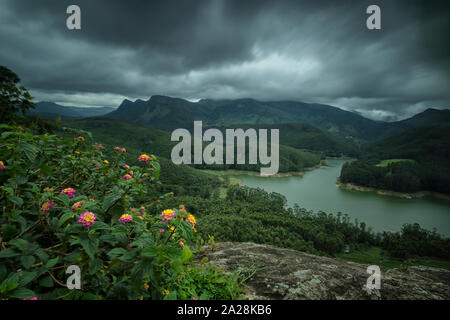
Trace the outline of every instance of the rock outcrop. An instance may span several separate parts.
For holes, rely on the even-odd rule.
[[[368,265],[354,263],[336,259],[313,255],[294,250],[280,248],[272,246],[249,243],[239,243],[223,242],[214,250],[205,248],[197,259],[207,258],[207,264],[212,264],[227,271],[233,271],[240,268],[256,270],[255,274],[245,282],[246,286],[246,297],[251,300],[258,299],[290,299],[294,300],[311,299],[342,300],[385,299],[389,300],[404,299],[427,299],[446,300],[450,299],[450,271],[419,266],[411,267],[406,270],[393,269],[381,272],[381,289],[368,289],[366,284],[369,276],[367,269]]]

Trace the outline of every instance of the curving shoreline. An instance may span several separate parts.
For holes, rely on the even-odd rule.
[[[340,188],[346,190],[358,191],[363,192],[373,192],[379,195],[388,196],[392,196],[404,199],[417,199],[429,196],[440,199],[450,201],[450,195],[429,191],[421,191],[410,193],[400,192],[388,190],[378,189],[370,187],[356,185],[351,183],[343,183],[338,180],[335,184]]]
[[[240,171],[240,169],[238,174],[239,174],[255,176],[263,178],[278,178],[282,177],[299,176],[303,176],[306,172],[315,170],[316,169],[322,166],[326,161],[327,160],[321,160],[317,165],[310,167],[304,167],[302,171],[295,171],[279,173],[271,175],[261,175],[258,173],[254,171]],[[236,174],[230,173],[230,177],[231,176]],[[225,173],[226,175],[226,171],[222,171]]]

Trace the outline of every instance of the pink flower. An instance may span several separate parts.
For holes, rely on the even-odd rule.
[[[124,165],[123,168],[127,170],[131,167],[127,165]]]
[[[164,233],[164,231],[165,230],[161,229],[160,228],[159,233],[163,234],[161,233]]]
[[[129,175],[133,176],[134,174],[134,173],[131,169],[129,172]]]
[[[74,138],[75,140],[84,141],[85,140],[84,137],[80,136],[76,137],[78,138]]]
[[[126,149],[125,148],[121,148],[121,151],[125,153],[126,153]]]
[[[192,300],[198,300],[196,298],[192,296],[191,299]]]
[[[80,201],[75,203],[74,203],[71,208],[72,212],[73,212],[77,211],[75,210],[82,207],[81,206],[85,204],[85,201]]]
[[[47,212],[56,206],[56,204],[52,201],[50,200],[46,202],[42,205],[41,209],[45,214],[49,213]]]
[[[129,222],[133,220],[133,217],[129,214],[123,214],[119,219],[120,222],[125,223]]]
[[[68,188],[64,189],[59,193],[67,195],[70,199],[71,198],[75,197],[76,190],[72,188]]]
[[[164,210],[160,216],[162,217],[162,222],[166,222],[169,221],[174,218],[175,214],[175,211],[170,209],[166,209],[168,210]]]
[[[119,151],[121,149],[118,147],[114,147],[115,152],[116,151]]]
[[[95,214],[94,214],[91,212],[85,211],[87,212],[83,212],[79,217],[78,222],[82,224],[86,227],[88,228],[92,226],[94,223],[96,218]]]
[[[100,143],[98,146],[97,144],[97,149],[103,149],[103,147]]]
[[[179,245],[182,247],[184,247],[184,243],[181,241],[180,240]]]
[[[132,179],[131,175],[127,174],[126,174],[122,177],[127,180],[131,180]]]
[[[140,163],[141,162],[147,162],[150,158],[151,157],[145,154],[141,154],[143,155],[140,155],[138,159]]]
[[[38,298],[36,297],[32,297],[34,298],[24,298],[24,300],[38,300]]]
[[[3,161],[0,161],[0,171],[4,170],[6,167],[7,166],[5,166]]]

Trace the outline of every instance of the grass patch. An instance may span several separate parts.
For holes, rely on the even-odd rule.
[[[385,159],[387,160],[383,160],[375,166],[380,167],[387,167],[389,164],[399,162],[408,162],[415,163],[415,160],[411,159]]]
[[[349,253],[342,253],[337,255],[337,258],[348,261],[365,264],[378,265],[382,270],[386,270],[394,268],[406,269],[410,266],[424,265],[423,266],[439,268],[450,270],[450,261],[447,261],[430,257],[417,257],[405,260],[395,258],[390,256],[389,252],[379,247],[371,247],[366,249],[356,251]]]

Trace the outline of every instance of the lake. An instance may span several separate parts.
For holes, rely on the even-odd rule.
[[[326,164],[315,170],[308,172],[303,176],[296,176],[272,178],[244,175],[235,176],[242,181],[243,185],[262,188],[269,192],[277,192],[287,197],[288,205],[292,206],[296,203],[301,207],[315,211],[321,210],[328,213],[346,213],[353,221],[355,217],[360,222],[365,222],[367,226],[371,226],[375,232],[386,231],[400,231],[402,225],[406,223],[418,223],[424,228],[430,230],[436,228],[437,232],[446,236],[450,236],[450,201],[443,200],[426,197],[418,199],[404,199],[391,196],[379,195],[373,192],[366,192],[343,190],[336,186],[336,182],[343,164],[349,160],[335,159],[328,159]]]

